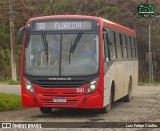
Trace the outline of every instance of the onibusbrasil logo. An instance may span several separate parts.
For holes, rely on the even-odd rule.
[[[155,12],[155,10],[154,6],[148,3],[148,1],[145,3],[143,3],[139,4],[137,10],[139,10],[135,13],[133,13],[138,15],[138,18],[153,18],[157,15],[159,15],[159,13]]]

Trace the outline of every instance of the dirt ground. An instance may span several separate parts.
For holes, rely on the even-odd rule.
[[[0,112],[0,121],[3,122],[11,121],[14,122],[66,122],[160,122],[160,86],[140,86],[135,89],[132,94],[132,98],[131,102],[115,102],[112,107],[111,112],[107,114],[102,114],[95,110],[69,109],[55,109],[49,114],[42,114],[39,110],[38,108],[26,108],[18,110]],[[64,129],[59,129],[62,130]],[[156,130],[158,129],[153,129]]]

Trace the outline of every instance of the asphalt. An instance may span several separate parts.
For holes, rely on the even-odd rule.
[[[21,94],[21,86],[19,85],[0,85],[0,93],[16,94],[19,95]]]
[[[132,98],[130,102],[120,102],[120,101],[113,103],[111,110],[111,112],[104,114],[100,113],[96,110],[82,109],[59,109],[53,108],[52,112],[48,114],[44,114],[39,111],[39,108],[24,108],[16,110],[8,111],[4,111],[0,112],[0,122],[40,122],[38,123],[45,122],[60,122],[61,124],[58,129],[54,128],[55,130],[56,131],[71,131],[71,130],[75,131],[74,127],[73,129],[67,128],[61,128],[65,125],[62,123],[71,122],[85,122],[85,124],[80,126],[80,127],[84,127],[87,125],[88,130],[87,131],[91,130],[92,131],[108,131],[108,128],[104,129],[100,128],[90,128],[93,126],[89,124],[86,123],[91,122],[97,122],[95,123],[102,122],[98,124],[103,124],[103,122],[152,122],[150,123],[152,124],[155,122],[160,122],[160,86],[139,86],[133,91],[132,96]],[[0,91],[5,88],[8,93],[12,93],[14,90],[14,94],[17,90],[17,93],[20,92],[20,86],[14,86],[8,85],[6,86],[0,86]],[[145,131],[149,131],[153,130],[157,131],[160,129],[156,128],[152,129],[152,128],[145,129],[143,128],[136,129],[138,128],[132,130],[140,131],[139,130]],[[127,129],[123,129],[123,131],[129,131],[132,129],[128,128]],[[82,129],[78,131],[83,131],[83,128]],[[46,129],[41,129],[44,131]],[[8,131],[8,129],[5,130]]]

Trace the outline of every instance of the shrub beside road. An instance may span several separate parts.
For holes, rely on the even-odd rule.
[[[20,85],[20,81],[7,80],[0,80],[0,84],[7,85]]]
[[[0,93],[0,111],[9,110],[11,110],[21,108],[21,99],[20,95],[10,94]]]

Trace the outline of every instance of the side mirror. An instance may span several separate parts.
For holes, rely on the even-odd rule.
[[[20,44],[22,43],[22,39],[23,33],[26,28],[24,27],[20,28],[19,30],[17,43]]]

